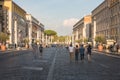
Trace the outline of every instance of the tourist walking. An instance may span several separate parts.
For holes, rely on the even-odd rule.
[[[38,55],[37,56],[38,52],[38,48],[37,44],[33,43],[32,46],[34,58],[37,59]]]
[[[79,62],[78,61],[79,50],[78,45],[76,45],[75,50],[75,62]]]
[[[73,48],[72,44],[70,44],[69,49],[70,61],[70,62],[73,61],[74,53],[74,46]]]
[[[41,43],[39,47],[40,55],[41,57],[43,53],[43,48]]]
[[[89,44],[87,48],[87,53],[88,61],[91,61],[91,56],[92,50],[91,52],[92,48],[90,44]]]
[[[79,50],[80,52],[80,58],[83,62],[84,59],[84,55],[85,49],[83,46],[84,45],[81,45]]]

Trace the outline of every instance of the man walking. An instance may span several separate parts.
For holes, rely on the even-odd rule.
[[[85,49],[82,44],[80,47],[80,57],[83,62],[84,56]]]
[[[78,45],[76,45],[75,50],[75,62],[78,63],[78,59],[79,51]]]
[[[92,51],[91,50],[92,48],[90,44],[89,44],[87,48],[87,53],[88,61],[91,61],[91,53]]]

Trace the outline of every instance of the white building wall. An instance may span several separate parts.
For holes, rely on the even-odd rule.
[[[86,24],[84,24],[83,31],[83,38],[86,38]]]
[[[94,47],[96,44],[95,38],[96,36],[96,21],[93,22],[94,26],[94,34],[93,39],[94,37],[93,42]]]
[[[9,41],[10,44],[14,43],[13,42],[13,38],[12,40],[13,35],[12,26],[13,21],[12,23],[12,13],[9,9],[8,12],[8,28],[10,32]]]

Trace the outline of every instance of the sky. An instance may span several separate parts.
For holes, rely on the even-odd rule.
[[[30,14],[38,20],[45,26],[45,30],[51,29],[52,30],[56,31],[59,36],[64,35],[70,35],[72,33],[73,25],[82,18],[86,15],[87,15],[91,14],[91,10],[92,12],[97,6],[101,4],[104,0],[12,0],[16,3],[28,13]]]

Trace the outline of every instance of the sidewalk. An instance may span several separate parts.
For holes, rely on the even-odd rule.
[[[104,53],[113,55],[120,56],[120,52],[111,52],[107,49],[102,51],[97,51],[99,50],[94,48],[93,51],[103,52]]]
[[[10,52],[19,51],[24,50],[28,50],[26,48],[22,48],[20,49],[8,49],[4,51],[0,50],[0,54],[2,54]]]

